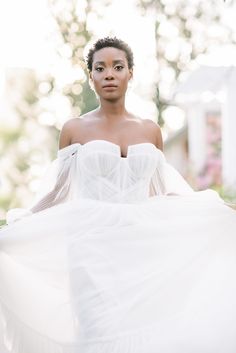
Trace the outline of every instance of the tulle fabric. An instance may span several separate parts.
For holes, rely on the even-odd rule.
[[[0,340],[4,340],[10,353],[134,353],[193,353],[236,353],[236,217],[234,211],[225,206],[217,194],[209,190],[195,193],[178,173],[166,163],[163,153],[150,144],[138,144],[129,147],[127,159],[120,158],[119,146],[105,141],[94,141],[85,145],[74,144],[59,151],[57,160],[53,162],[36,201],[24,214],[15,218],[12,212],[12,221],[0,231],[0,302],[3,325]]]
[[[9,210],[6,216],[7,224],[12,223],[22,218],[31,214],[53,206],[57,204],[72,200],[78,197],[78,181],[75,177],[78,173],[78,164],[79,152],[84,146],[78,143],[74,143],[58,151],[57,158],[52,162],[40,184],[40,187],[31,206],[27,209],[17,208]],[[155,169],[150,181],[149,188],[150,191],[149,196],[174,194],[185,195],[194,191],[178,172],[170,164],[166,162],[164,155],[161,151],[156,149],[152,144],[136,144],[134,147],[142,148],[147,147],[155,150],[155,152],[158,156],[158,164],[155,160]],[[108,144],[112,151],[116,153],[116,157],[120,160],[119,153],[120,155],[119,146],[109,142]],[[104,148],[108,148],[107,141],[100,140],[96,140],[86,144],[86,147],[94,143],[104,144]]]

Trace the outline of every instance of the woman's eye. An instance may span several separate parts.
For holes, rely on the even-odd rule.
[[[118,65],[114,68],[119,71],[123,69],[123,66],[122,65]]]
[[[96,67],[96,69],[95,70],[99,72],[101,72],[103,69],[103,67]]]

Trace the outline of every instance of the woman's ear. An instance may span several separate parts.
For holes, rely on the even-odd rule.
[[[130,77],[129,79],[131,80],[133,77],[133,69],[129,69]]]
[[[133,74],[133,69],[129,69],[129,78],[128,85],[130,88],[132,84]]]
[[[92,90],[94,90],[93,79],[92,74],[93,73],[89,72],[89,84]]]

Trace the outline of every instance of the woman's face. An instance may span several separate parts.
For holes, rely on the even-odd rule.
[[[126,55],[124,51],[113,47],[107,47],[99,50],[94,53],[93,58],[92,70],[90,74],[90,78],[93,84],[95,90],[98,95],[101,99],[110,100],[117,100],[123,96],[124,96],[127,89],[128,82],[132,77],[132,69],[129,69],[127,60]]]

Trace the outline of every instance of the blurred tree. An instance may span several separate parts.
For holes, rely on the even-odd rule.
[[[44,108],[40,105],[40,100],[45,96],[39,91],[40,81],[35,72],[31,69],[13,68],[6,72],[5,94],[7,103],[5,108],[1,116],[2,120],[0,134],[0,148],[3,152],[1,158],[1,183],[0,206],[0,219],[4,214],[4,210],[14,207],[27,206],[34,191],[34,182],[40,175],[38,166],[44,164],[51,159],[50,148],[49,148],[51,136],[57,132],[54,127],[45,128],[39,121]]]
[[[96,107],[98,103],[95,95],[89,86],[88,73],[83,57],[85,45],[92,39],[92,31],[88,29],[88,23],[96,17],[102,17],[104,7],[111,1],[103,0],[98,3],[94,0],[81,1],[73,0],[48,0],[51,11],[57,25],[59,37],[58,53],[63,61],[63,73],[65,70],[66,82],[61,83],[61,73],[40,74],[28,69],[14,69],[9,72],[6,81],[6,93],[11,111],[6,113],[7,117],[1,117],[7,124],[2,125],[0,133],[0,149],[4,152],[4,156],[1,160],[1,179],[2,185],[0,197],[0,219],[4,217],[5,211],[13,207],[22,207],[27,206],[38,186],[38,181],[45,171],[43,165],[48,165],[49,161],[56,156],[58,145],[58,137],[62,124],[72,115],[78,116]],[[8,124],[10,113],[12,117],[12,123]]]
[[[51,12],[58,26],[59,32],[63,41],[61,45],[58,49],[59,55],[63,58],[69,61],[75,75],[74,80],[63,87],[62,90],[63,95],[69,98],[73,115],[78,116],[98,106],[98,102],[95,95],[90,88],[87,70],[84,60],[84,49],[86,45],[92,38],[92,34],[88,27],[89,15],[96,12],[96,7],[92,6],[93,1],[89,0],[81,2],[74,0],[69,1],[59,0],[49,0],[49,4],[51,9]]]
[[[156,78],[156,92],[153,98],[157,106],[159,113],[159,124],[164,125],[163,113],[170,103],[171,97],[171,93],[176,82],[180,79],[182,74],[191,68],[194,61],[201,54],[214,50],[217,46],[229,43],[235,43],[236,39],[235,34],[231,28],[221,22],[222,12],[222,6],[231,6],[234,1],[229,1],[227,5],[218,0],[210,0],[206,2],[205,0],[188,1],[182,0],[136,0],[137,5],[144,16],[150,16],[155,23],[156,53],[156,57],[158,62],[158,74]]]

